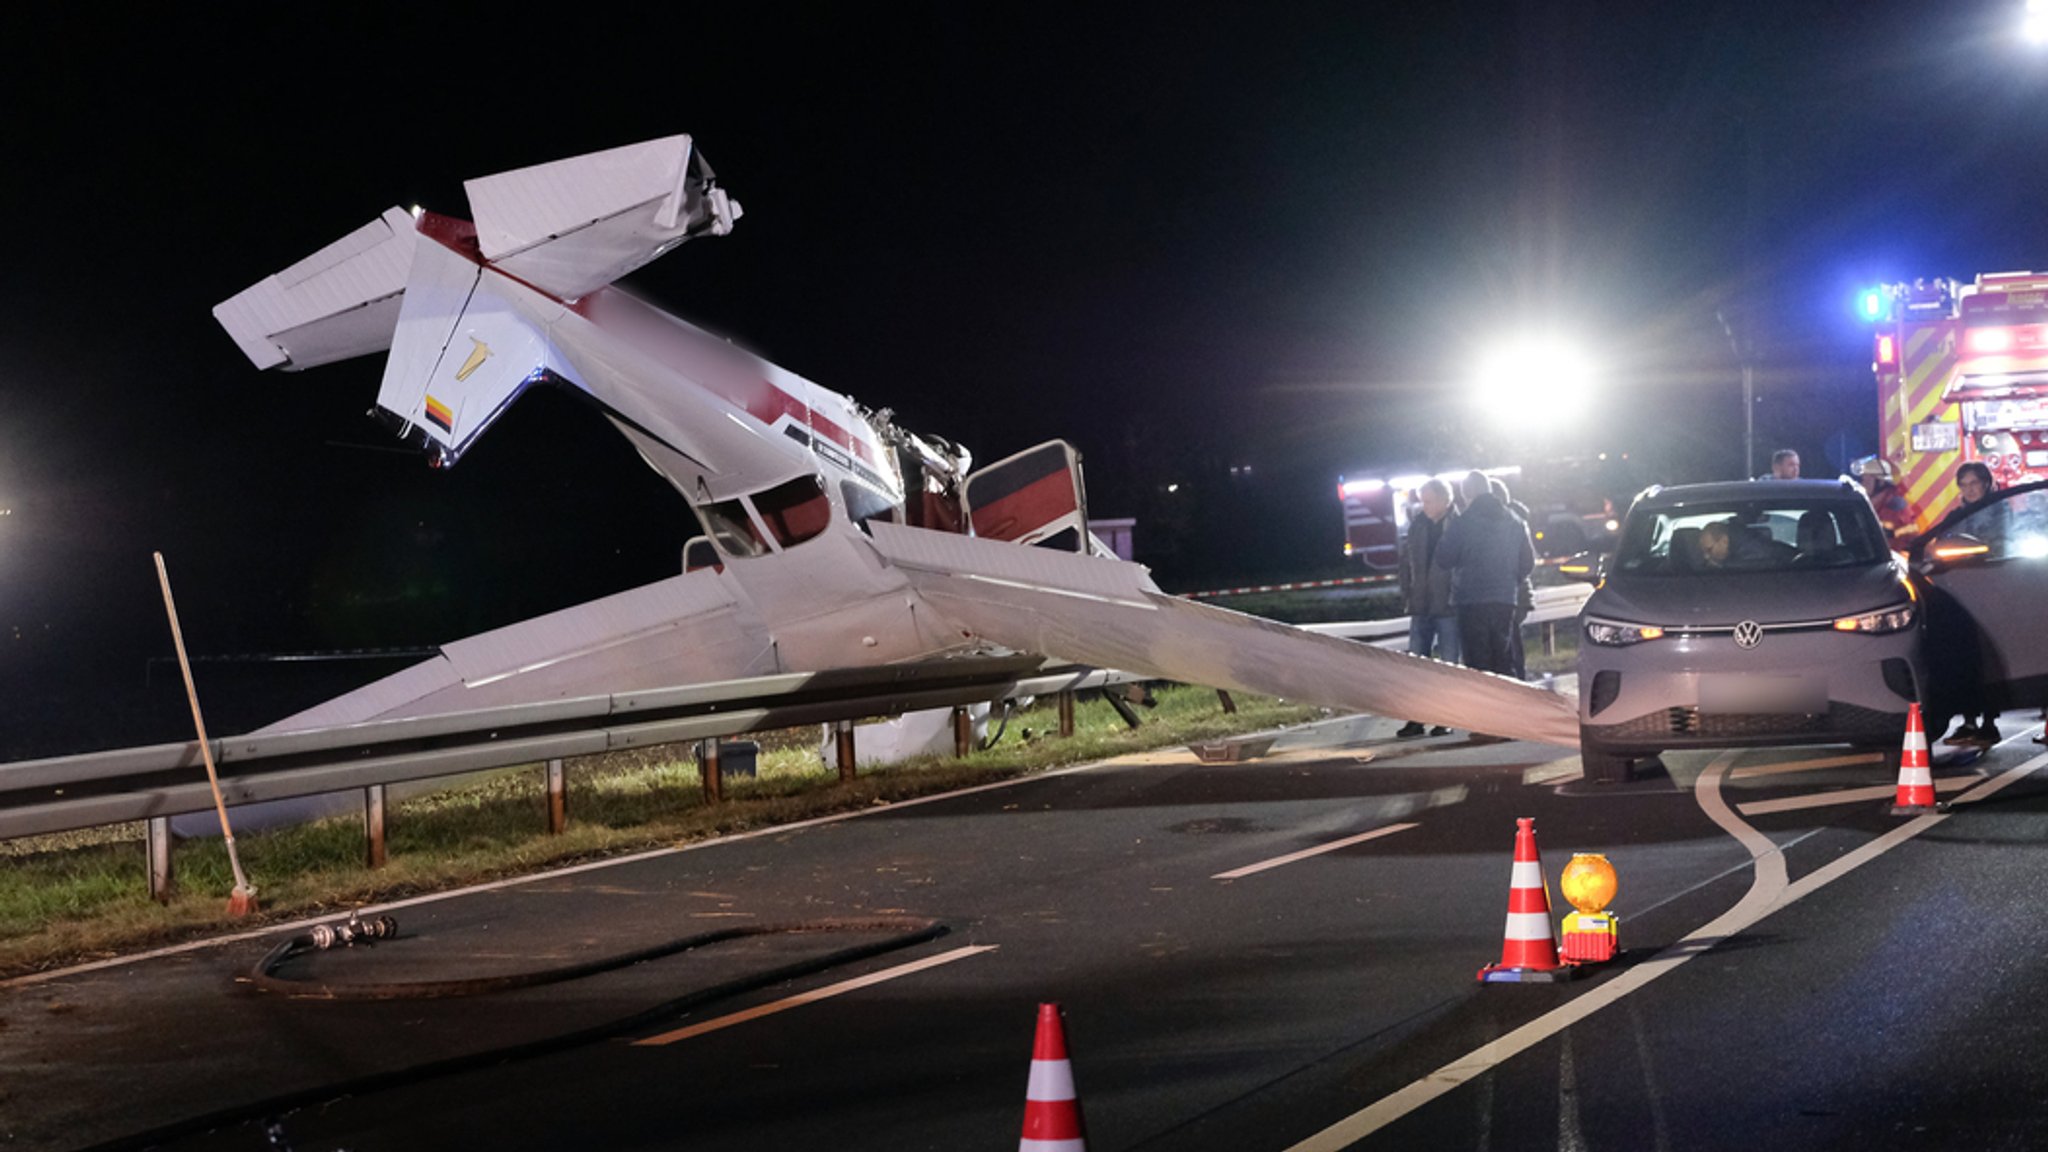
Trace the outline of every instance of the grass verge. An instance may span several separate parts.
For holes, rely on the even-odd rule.
[[[232,878],[223,845],[216,839],[180,842],[174,855],[178,895],[166,906],[149,900],[141,825],[123,825],[74,834],[0,842],[0,978],[264,923],[287,920],[920,796],[1046,769],[1314,719],[1322,710],[1269,698],[1237,695],[1238,713],[1226,715],[1212,690],[1179,686],[1159,688],[1140,728],[1129,730],[1107,701],[1079,701],[1073,737],[1057,738],[1052,699],[1014,716],[997,746],[961,759],[928,757],[862,773],[845,785],[821,758],[819,728],[763,735],[756,779],[725,778],[725,803],[707,806],[688,745],[647,749],[570,761],[570,826],[561,836],[546,835],[540,766],[502,770],[455,788],[396,803],[387,810],[388,864],[378,871],[366,868],[360,817],[339,817],[291,828],[236,836],[245,870],[259,889],[263,911],[255,920],[229,921],[224,912]]]

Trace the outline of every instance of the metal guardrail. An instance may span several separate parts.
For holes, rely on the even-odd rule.
[[[626,749],[727,737],[752,732],[1080,690],[1139,679],[1130,673],[1049,665],[1035,656],[939,660],[817,673],[788,674],[321,729],[224,737],[211,741],[226,803],[234,805],[310,796]],[[212,806],[197,740],[0,765],[0,840],[205,811]],[[1409,620],[1399,619],[1308,625],[1306,630],[1392,647],[1405,646]],[[1576,615],[1591,589],[1570,586],[1541,590],[1527,623],[1547,626]],[[850,729],[842,722],[842,776],[851,763]]]
[[[738,735],[742,733],[1075,690],[1131,678],[1097,670],[1048,666],[1037,656],[943,660],[809,674],[790,674],[630,693],[594,696],[415,719],[374,722],[335,728],[227,737],[211,741],[229,805],[294,798],[618,750]],[[0,765],[0,840],[208,810],[212,804],[197,740]]]
[[[1367,621],[1300,625],[1304,630],[1370,643],[1381,647],[1405,649],[1410,621],[1408,617]],[[1590,585],[1572,584],[1538,589],[1534,593],[1534,605],[1524,624],[1551,627],[1558,622],[1575,618],[1593,591]]]

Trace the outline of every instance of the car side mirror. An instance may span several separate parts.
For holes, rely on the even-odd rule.
[[[1563,561],[1558,568],[1559,573],[1568,579],[1589,584],[1598,584],[1604,576],[1606,557],[1599,553],[1591,551],[1586,551],[1575,554]]]
[[[1982,563],[1989,556],[1991,549],[1989,544],[1971,535],[1959,533],[1940,538],[1929,545],[1922,554],[1923,567],[1929,571],[1940,571]]]

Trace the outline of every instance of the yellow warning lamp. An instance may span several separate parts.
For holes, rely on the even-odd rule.
[[[1617,892],[1617,879],[1613,867],[1604,855],[1582,853],[1574,855],[1565,867],[1560,879],[1560,888],[1564,898],[1582,913],[1593,914],[1599,912],[1612,902]]]
[[[1616,895],[1618,884],[1614,868],[1604,855],[1584,853],[1572,856],[1560,876],[1560,893],[1578,910],[1564,917],[1560,955],[1569,964],[1599,963],[1612,960],[1618,951],[1618,917],[1604,911]]]

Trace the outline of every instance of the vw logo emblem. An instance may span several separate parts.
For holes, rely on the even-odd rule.
[[[1733,637],[1736,644],[1743,649],[1753,649],[1760,643],[1763,636],[1763,628],[1754,620],[1745,620],[1734,628]]]

